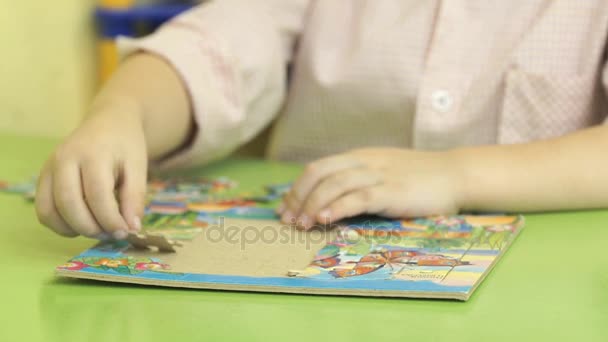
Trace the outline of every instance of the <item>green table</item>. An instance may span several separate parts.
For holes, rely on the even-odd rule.
[[[283,339],[287,341],[375,341],[379,340],[420,341],[608,341],[608,211],[528,215],[526,229],[498,265],[468,302],[263,294],[152,288],[54,278],[53,268],[93,244],[85,239],[67,239],[54,235],[37,222],[32,205],[19,197],[0,194],[0,228],[3,232],[0,242],[0,341],[137,341],[236,340],[259,341]],[[35,173],[57,141],[0,135],[1,168],[0,177],[9,180],[23,180]],[[285,180],[297,176],[298,167],[254,161],[228,161],[211,166],[202,171],[210,175],[228,175],[247,184],[267,183],[268,179]]]

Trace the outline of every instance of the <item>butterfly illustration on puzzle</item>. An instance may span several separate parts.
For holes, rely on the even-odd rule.
[[[374,251],[364,256],[351,268],[336,268],[328,272],[336,278],[344,278],[363,275],[376,271],[387,266],[393,269],[396,267],[403,267],[414,257],[415,257],[421,254],[419,252],[408,250],[399,249],[395,250],[384,250]]]
[[[317,253],[314,260],[311,262],[310,266],[314,266],[324,268],[328,268],[336,266],[340,263],[339,253],[341,249],[337,245],[333,244],[328,244],[319,251]]]
[[[470,262],[459,259],[454,258],[445,256],[440,254],[431,254],[427,255],[421,255],[413,258],[407,262],[408,265],[421,266],[447,266],[452,267],[470,265]]]
[[[442,266],[455,267],[469,264],[468,262],[438,254],[427,254],[416,251],[397,249],[399,250],[385,250],[375,251],[362,257],[352,268],[336,268],[328,272],[336,278],[345,278],[367,274],[371,273],[387,266],[394,270],[397,268],[400,270],[408,266]]]

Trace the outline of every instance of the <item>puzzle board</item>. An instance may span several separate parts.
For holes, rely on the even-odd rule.
[[[147,285],[206,289],[311,294],[428,298],[467,300],[509,247],[523,227],[523,218],[519,216],[492,216],[478,215],[441,216],[406,220],[394,220],[375,217],[358,217],[307,232],[279,223],[273,208],[290,185],[281,184],[264,187],[257,193],[239,193],[237,182],[225,178],[212,180],[195,179],[157,180],[150,182],[148,201],[144,223],[146,233],[179,242],[174,252],[161,251],[154,247],[147,249],[136,248],[127,241],[105,241],[71,259],[56,269],[58,276]]]

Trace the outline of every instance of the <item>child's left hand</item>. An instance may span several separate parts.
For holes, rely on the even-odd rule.
[[[368,148],[328,157],[310,163],[285,198],[278,211],[284,223],[295,223],[302,228],[309,229],[316,223],[327,224],[344,218],[362,214],[375,214],[391,217],[412,217],[436,214],[449,214],[458,212],[461,208],[462,192],[462,171],[459,161],[448,152],[430,152],[391,148]]]

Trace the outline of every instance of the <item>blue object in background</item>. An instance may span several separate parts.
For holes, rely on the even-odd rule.
[[[103,39],[113,39],[119,36],[139,37],[148,34],[152,32],[165,22],[192,7],[192,5],[143,5],[125,9],[115,9],[99,7],[96,9],[95,13],[99,34]]]

